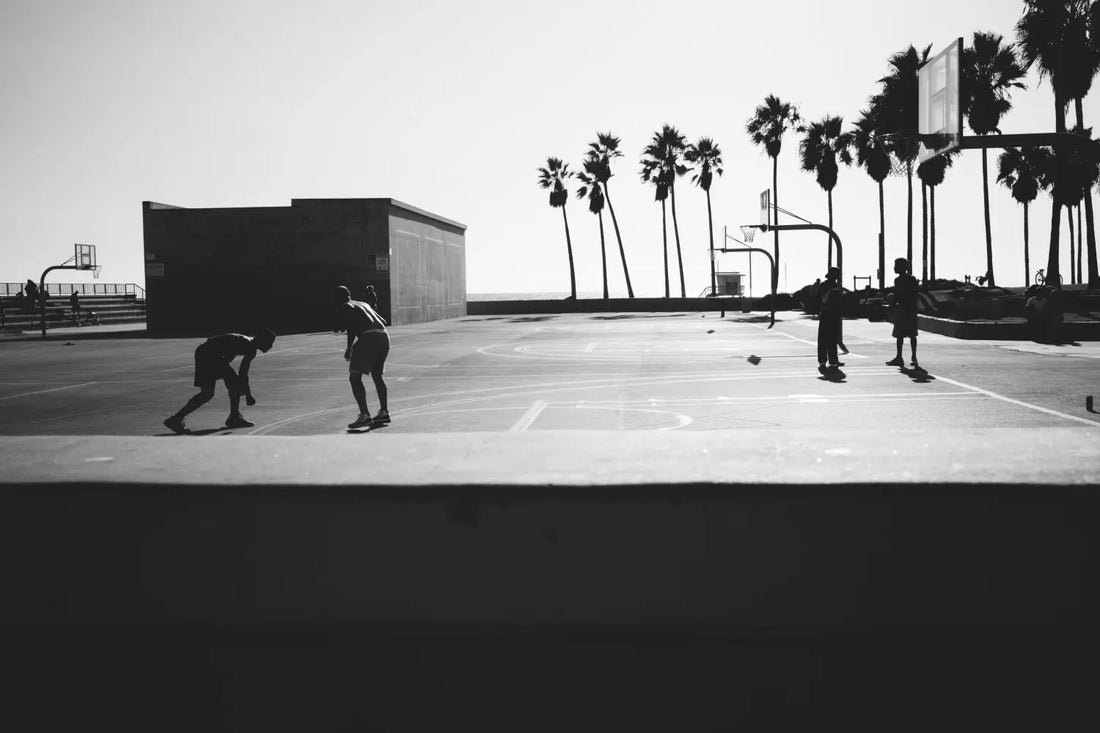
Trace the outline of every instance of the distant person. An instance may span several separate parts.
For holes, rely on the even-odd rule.
[[[909,261],[905,258],[896,258],[893,269],[897,274],[893,289],[893,327],[892,334],[896,341],[896,357],[885,365],[903,367],[905,363],[902,355],[905,338],[909,338],[911,347],[911,364],[914,369],[920,369],[917,357],[917,307],[918,285],[917,280],[910,273]]]
[[[81,307],[80,304],[78,291],[74,290],[71,294],[69,300],[73,322],[79,325]]]
[[[809,302],[806,308],[806,312],[812,316],[817,315],[820,310],[821,286],[821,280],[819,277],[810,287],[809,296],[808,298]]]
[[[837,355],[837,348],[840,337],[843,292],[839,281],[841,272],[837,267],[830,267],[824,281],[820,287],[820,307],[818,319],[818,358],[820,371],[825,371],[826,367],[833,369],[843,366]]]
[[[33,280],[28,279],[24,289],[27,301],[26,306],[29,311],[33,311],[38,303],[39,297],[39,291],[38,287]]]
[[[373,285],[367,285],[365,291],[364,301],[373,309],[376,311],[378,310],[378,296]]]
[[[225,425],[230,428],[245,428],[255,426],[241,415],[239,408],[240,397],[243,393],[249,406],[256,403],[250,389],[249,368],[258,351],[266,353],[274,343],[276,336],[270,329],[262,329],[252,338],[236,333],[226,333],[209,338],[195,349],[195,372],[194,385],[200,388],[200,392],[191,398],[183,408],[164,421],[164,425],[177,434],[189,433],[183,418],[213,398],[217,380],[224,380],[228,390],[231,410]],[[242,356],[239,376],[230,365],[235,356]]]
[[[383,426],[391,422],[388,410],[388,391],[383,377],[385,362],[390,349],[390,341],[385,321],[369,303],[351,300],[349,288],[343,286],[336,286],[333,296],[337,326],[347,331],[347,346],[344,357],[349,363],[349,382],[359,410],[358,418],[348,425],[348,429]],[[365,387],[362,380],[364,373],[369,373],[373,380],[380,405],[378,412],[372,420],[367,403]],[[368,286],[368,297],[374,293],[373,287]]]
[[[22,313],[26,313],[26,302],[24,292],[22,288],[17,293],[15,297],[15,304],[17,309]]]

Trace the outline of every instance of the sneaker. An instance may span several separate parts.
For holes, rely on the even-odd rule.
[[[915,359],[911,361],[911,366],[912,368],[917,370],[921,370],[921,368],[917,360],[915,360]]]
[[[246,428],[253,427],[255,424],[245,419],[240,415],[236,415],[234,416],[230,416],[226,421],[225,426],[231,428]]]
[[[829,364],[830,368],[837,368],[841,367],[845,365],[845,364],[846,363],[837,361],[838,362],[833,362]]]
[[[162,422],[168,429],[177,434],[187,434],[191,432],[185,425],[183,419],[177,416],[172,416]]]
[[[376,415],[373,421],[374,424],[379,425],[385,425],[390,424],[391,420],[388,411],[384,410],[380,410]]]
[[[357,419],[346,426],[350,429],[365,427],[369,426],[371,424],[372,420],[371,416],[366,413],[360,413]]]
[[[904,361],[901,357],[897,357],[884,363],[888,366],[904,367]]]

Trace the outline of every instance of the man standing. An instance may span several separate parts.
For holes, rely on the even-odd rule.
[[[349,429],[383,426],[391,422],[388,411],[387,388],[383,376],[385,361],[390,349],[390,342],[385,321],[377,311],[365,302],[351,300],[349,288],[337,285],[333,294],[337,326],[347,331],[347,346],[344,357],[349,363],[349,379],[354,397],[359,409],[359,417],[348,425]],[[364,373],[369,373],[373,380],[380,405],[379,411],[372,420],[367,404],[365,387],[362,380]]]
[[[914,369],[920,369],[917,359],[917,307],[918,285],[917,280],[909,272],[910,267],[907,258],[896,258],[893,269],[897,274],[893,290],[893,327],[892,334],[896,341],[896,357],[886,363],[886,365],[904,367],[904,360],[902,356],[904,339],[909,337],[911,346],[911,364]]]
[[[841,274],[837,267],[830,267],[820,288],[820,302],[818,334],[818,351],[819,371],[825,372],[826,368],[835,369],[844,365],[838,360],[837,349],[841,334],[842,308],[843,292],[839,281]]]
[[[213,398],[216,381],[224,380],[229,393],[231,412],[225,424],[230,428],[245,428],[255,426],[241,415],[239,408],[240,396],[245,395],[248,406],[255,405],[255,400],[251,392],[248,375],[251,362],[259,351],[266,353],[274,343],[275,334],[268,329],[261,329],[254,338],[235,333],[226,333],[209,338],[195,350],[195,372],[194,385],[200,388],[200,392],[191,398],[185,406],[164,421],[164,425],[177,434],[189,433],[183,418]],[[232,369],[231,362],[237,356],[242,356],[239,375]]]

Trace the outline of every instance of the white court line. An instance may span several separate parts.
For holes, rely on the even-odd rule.
[[[962,383],[936,374],[935,379],[963,388],[1012,404],[1041,412],[1047,414],[1095,427],[1100,427],[1099,422],[1071,415],[1055,410],[1035,405],[987,390]]]
[[[5,400],[53,392],[77,388],[94,384],[97,382],[88,382],[79,384],[60,387],[7,396],[3,397],[0,397],[0,400]]]
[[[587,344],[584,350],[585,353],[590,353],[594,352],[599,342],[591,342]]]
[[[525,431],[529,428],[548,405],[547,401],[541,400],[536,400],[527,411],[510,429],[510,432],[521,432]]]

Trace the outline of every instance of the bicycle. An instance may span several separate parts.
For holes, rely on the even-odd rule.
[[[1039,269],[1035,275],[1034,281],[1036,285],[1042,286],[1046,284],[1047,279],[1045,275],[1045,269]],[[1062,278],[1059,273],[1057,276],[1057,287],[1062,287]]]

